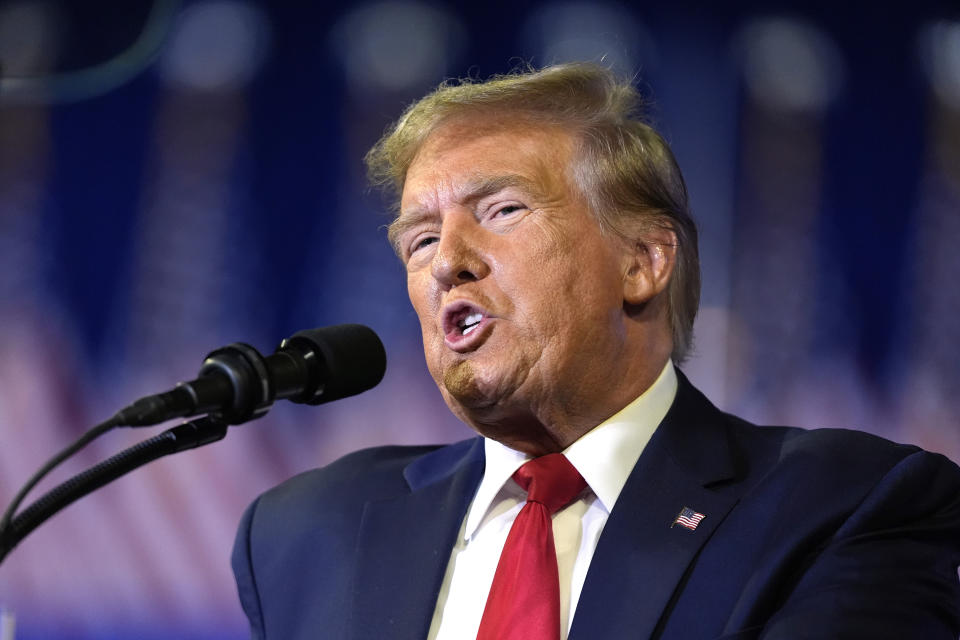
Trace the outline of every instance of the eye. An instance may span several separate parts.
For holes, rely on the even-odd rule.
[[[516,204],[512,204],[498,208],[500,209],[495,210],[493,215],[502,217],[504,216],[508,216],[519,211],[526,209],[526,207],[522,205]]]
[[[439,238],[436,236],[423,236],[416,239],[412,244],[410,250],[411,254],[415,253],[420,250],[438,241]]]

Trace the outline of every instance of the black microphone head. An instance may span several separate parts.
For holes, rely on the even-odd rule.
[[[383,378],[386,366],[386,353],[381,341],[373,330],[363,325],[355,324],[345,324],[300,331],[281,342],[279,350],[294,350],[307,360],[315,360],[310,367],[316,371],[316,382],[301,395],[288,399],[297,402],[316,405],[361,393],[376,386]]]

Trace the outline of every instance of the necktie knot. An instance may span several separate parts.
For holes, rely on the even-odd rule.
[[[532,459],[519,468],[513,475],[515,481],[528,492],[528,500],[542,504],[551,515],[571,502],[586,486],[586,482],[564,455],[559,453],[555,453]]]

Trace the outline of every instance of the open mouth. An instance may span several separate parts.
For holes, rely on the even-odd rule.
[[[447,341],[453,344],[461,343],[466,339],[478,333],[488,319],[490,315],[481,308],[466,302],[452,304],[444,313],[443,324],[444,333]]]

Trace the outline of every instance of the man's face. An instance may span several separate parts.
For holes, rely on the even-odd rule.
[[[625,338],[623,287],[626,245],[614,235],[604,235],[569,177],[574,141],[562,130],[524,123],[506,124],[462,119],[443,125],[430,135],[407,172],[396,236],[406,266],[409,296],[420,320],[428,368],[453,412],[482,433],[523,449],[524,431],[533,421],[560,420],[569,413],[588,412],[617,367]],[[596,415],[597,423],[608,415]]]

